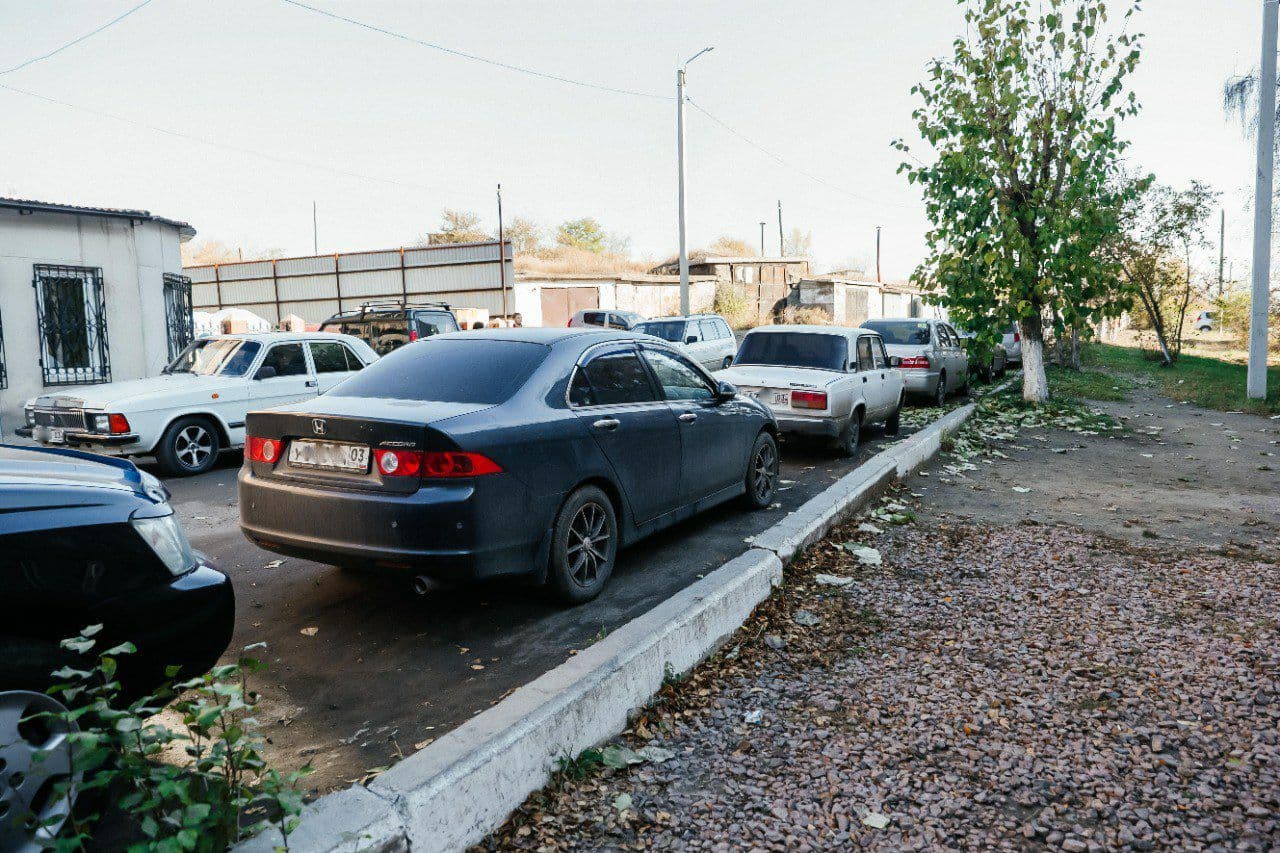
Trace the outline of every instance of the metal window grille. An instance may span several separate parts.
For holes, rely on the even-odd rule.
[[[44,385],[49,386],[110,382],[109,353],[102,272],[100,268],[36,264],[34,268],[33,286],[35,290],[40,348],[40,360]]]
[[[168,354],[171,361],[194,339],[194,324],[191,281],[189,277],[165,272],[163,278]]]
[[[0,314],[0,390],[8,388],[7,379],[7,371],[5,355],[3,332],[3,325],[2,314]]]

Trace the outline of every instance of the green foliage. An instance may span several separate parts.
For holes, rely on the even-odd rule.
[[[713,311],[725,318],[732,328],[741,329],[753,326],[758,319],[755,305],[734,282],[720,282],[716,284],[713,306]]]
[[[558,244],[598,254],[603,253],[609,248],[609,236],[601,225],[596,219],[589,217],[583,217],[565,222],[558,227],[555,239]]]
[[[949,309],[952,320],[991,338],[1010,321],[1022,323],[1025,347],[1040,345],[1044,317],[1058,334],[1123,309],[1115,263],[1098,249],[1119,231],[1119,211],[1132,187],[1114,182],[1126,144],[1117,134],[1118,123],[1139,110],[1134,95],[1124,93],[1125,80],[1138,65],[1141,36],[1128,32],[1129,19],[1141,6],[1133,2],[1118,28],[1110,27],[1105,3],[1098,0],[959,0],[965,7],[966,37],[955,39],[953,56],[929,63],[926,80],[913,88],[923,104],[912,114],[924,139],[937,153],[932,164],[916,160],[902,140],[894,144],[911,158],[899,167],[923,191],[931,227],[927,236],[930,252],[913,277]],[[1024,391],[1038,400],[1046,381],[1027,370]]]
[[[1127,376],[1091,369],[1075,370],[1052,365],[1047,368],[1049,384],[1055,395],[1059,395],[1065,398],[1075,398],[1099,401],[1122,401],[1127,399],[1127,393],[1133,388],[1134,382]]]
[[[203,676],[167,685],[155,693],[122,706],[117,678],[118,657],[136,651],[130,643],[94,653],[94,636],[102,626],[91,626],[61,645],[88,658],[86,669],[65,667],[53,674],[60,681],[49,691],[73,710],[54,716],[77,722],[81,731],[69,736],[73,760],[72,774],[80,774],[79,794],[107,788],[115,795],[115,806],[136,818],[145,840],[129,848],[135,851],[220,851],[272,824],[279,828],[286,848],[289,833],[297,826],[303,798],[295,785],[311,768],[284,775],[270,767],[261,753],[262,739],[252,713],[256,696],[249,688],[249,675],[266,667],[246,654],[233,664],[219,666]],[[56,850],[83,850],[90,845],[99,814],[72,815],[53,845]],[[183,728],[175,731],[154,718],[167,704],[182,717]],[[176,749],[186,756],[180,764],[162,760],[162,752],[171,760]],[[64,794],[71,782],[63,781],[54,795]]]

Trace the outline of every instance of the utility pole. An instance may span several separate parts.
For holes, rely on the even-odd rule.
[[[1259,85],[1258,133],[1257,146],[1254,236],[1248,366],[1246,391],[1249,398],[1265,399],[1267,391],[1267,352],[1270,269],[1270,245],[1272,233],[1272,190],[1276,96],[1277,6],[1280,0],[1263,0],[1263,20]]]
[[[704,53],[711,51],[713,47],[706,47],[687,60],[677,71],[678,195],[678,212],[680,297],[681,315],[690,315],[689,272],[686,238],[686,198],[685,135],[684,121],[685,101],[684,92],[687,66]]]
[[[779,240],[779,257],[785,257],[783,230],[782,217],[782,204],[780,200],[778,200],[777,207],[778,230]]]
[[[1218,298],[1222,300],[1224,293],[1224,278],[1223,274],[1224,270],[1225,254],[1225,209],[1220,209],[1220,248],[1218,274]]]
[[[318,254],[318,235],[317,212],[317,203],[313,199],[313,254]]]
[[[505,245],[503,219],[501,184],[497,183],[497,192],[498,234],[499,259],[502,314],[505,320],[508,316],[507,289],[505,270]]]
[[[762,257],[765,255],[765,231],[766,221],[759,221],[760,231],[760,253]]]
[[[881,226],[876,226],[876,238],[875,242],[876,258],[876,279],[879,284],[882,280],[881,277]]]

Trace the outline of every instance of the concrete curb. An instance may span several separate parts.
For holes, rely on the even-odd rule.
[[[876,455],[752,540],[750,549],[487,710],[420,751],[400,761],[366,787],[357,786],[325,796],[305,807],[299,827],[289,838],[290,849],[298,851],[361,850],[458,850],[477,842],[502,824],[530,793],[546,784],[557,760],[603,742],[624,729],[631,715],[650,701],[669,671],[684,672],[701,662],[731,636],[782,579],[784,565],[900,478],[915,470],[938,451],[944,438],[959,429],[977,406],[968,403]],[[237,851],[270,852],[280,841],[274,829],[236,846]]]

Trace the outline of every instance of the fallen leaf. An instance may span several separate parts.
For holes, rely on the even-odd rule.
[[[280,567],[284,562],[283,558],[271,561],[263,566],[264,569],[272,569]]]
[[[821,618],[809,611],[803,609],[796,612],[793,618],[796,624],[803,626],[812,626],[821,623]]]
[[[620,812],[632,807],[632,799],[630,794],[624,792],[618,795],[613,802],[613,805],[616,810]]]
[[[302,629],[300,631],[301,634],[307,636],[315,636],[318,632],[318,627],[314,626],[310,626]]]
[[[637,751],[636,754],[648,761],[659,764],[663,763],[675,756],[675,752],[660,747],[652,746],[647,746]]]
[[[863,565],[880,565],[882,561],[880,552],[874,548],[851,542],[844,543],[844,548],[855,556]]]
[[[1012,487],[1012,491],[1019,493],[1027,493],[1031,491],[1029,488],[1025,487],[1017,486]]]
[[[853,583],[855,579],[851,577],[845,577],[832,575],[823,573],[819,573],[813,579],[819,584],[842,587]]]
[[[863,824],[875,829],[883,829],[887,827],[889,823],[889,818],[882,814],[875,812],[869,812],[862,819]]]
[[[605,747],[601,752],[602,763],[607,767],[614,769],[622,769],[628,766],[642,763],[646,760],[640,754],[626,746],[614,744]]]
[[[428,738],[424,740],[417,742],[414,746],[415,750],[420,750],[424,748],[434,742],[435,738]]]

